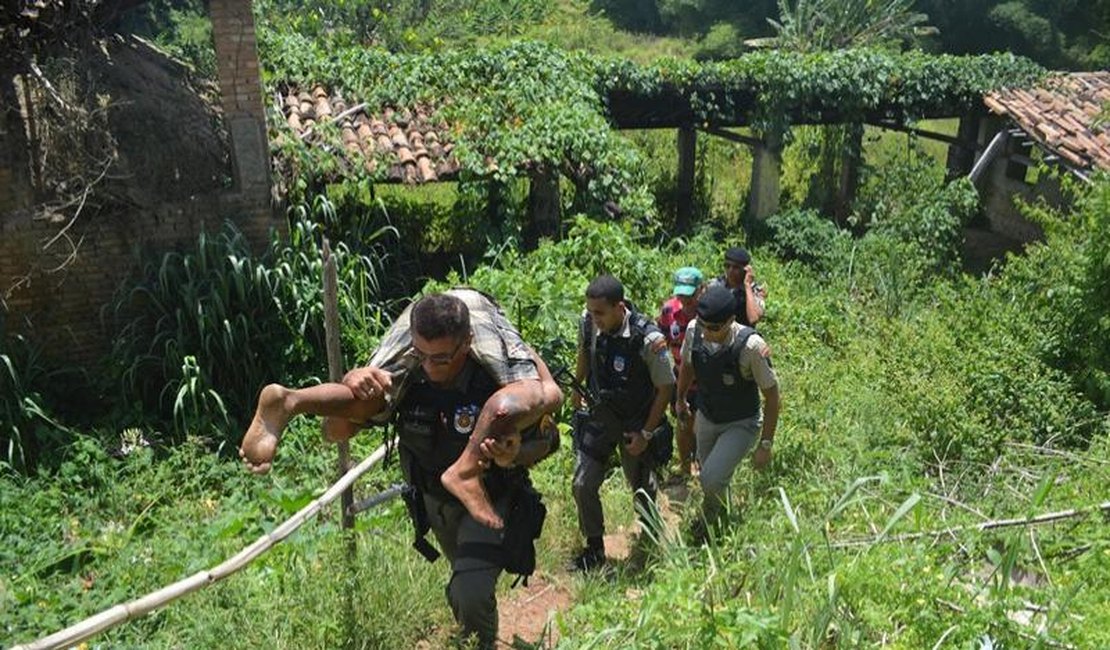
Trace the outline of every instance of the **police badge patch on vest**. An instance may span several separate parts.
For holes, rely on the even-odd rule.
[[[735,376],[729,373],[723,373],[721,377],[723,384],[727,386],[731,386],[735,384]]]
[[[459,406],[455,411],[453,423],[454,429],[459,433],[465,435],[469,435],[473,430],[475,426],[477,417],[480,410],[476,404]]]
[[[613,368],[615,372],[619,373],[623,373],[626,367],[626,360],[623,356],[615,355],[613,359]]]

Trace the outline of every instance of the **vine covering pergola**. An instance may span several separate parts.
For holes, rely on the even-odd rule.
[[[546,193],[556,215],[532,215],[542,234],[553,234],[558,222],[558,178],[567,177],[598,212],[644,215],[653,209],[636,152],[617,135],[620,129],[666,128],[679,130],[679,205],[685,192],[691,194],[696,130],[748,144],[756,150],[749,210],[759,218],[777,208],[778,166],[782,148],[792,126],[801,124],[870,123],[907,129],[914,120],[982,114],[984,94],[995,89],[1029,86],[1045,73],[1030,61],[1007,54],[968,57],[862,50],[807,54],[759,51],[727,62],[705,63],[667,60],[645,67],[620,59],[598,59],[529,41],[495,49],[412,56],[361,49],[317,52],[315,43],[295,36],[263,39],[261,46],[269,80],[278,88],[284,126],[292,127],[291,137],[278,137],[283,153],[301,162],[288,170],[296,174],[336,173],[383,182],[441,180],[440,167],[451,170],[442,179],[505,181],[523,175],[533,180],[533,195]],[[428,146],[428,137],[415,138],[406,115],[414,110],[426,124],[434,124],[435,142],[447,155],[439,161]],[[306,127],[303,116],[318,105],[326,97],[325,120]],[[729,131],[734,127],[749,127],[751,136]],[[390,132],[402,131],[404,143]]]

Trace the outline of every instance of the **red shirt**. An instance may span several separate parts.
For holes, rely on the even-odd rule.
[[[657,322],[665,337],[674,357],[676,366],[681,364],[680,350],[683,342],[688,324],[696,318],[696,313],[688,315],[683,311],[681,302],[677,297],[672,296],[662,306],[660,315]]]

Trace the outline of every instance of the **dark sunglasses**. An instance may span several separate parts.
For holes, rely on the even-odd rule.
[[[711,332],[717,332],[721,330],[727,326],[729,322],[713,323],[706,322],[702,321],[701,325],[706,331]]]
[[[462,347],[466,343],[466,339],[462,339],[451,352],[447,353],[428,354],[420,350],[414,346],[412,348],[413,353],[420,363],[428,362],[434,366],[442,366],[450,364],[454,359]]]

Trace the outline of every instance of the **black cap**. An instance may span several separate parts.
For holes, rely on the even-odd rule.
[[[697,309],[697,315],[700,320],[710,323],[721,323],[726,321],[730,316],[734,316],[737,305],[735,296],[732,291],[722,285],[713,285],[704,291],[698,302]]]
[[[751,255],[746,249],[739,247],[731,247],[725,251],[725,261],[737,264],[743,267],[751,263]]]

